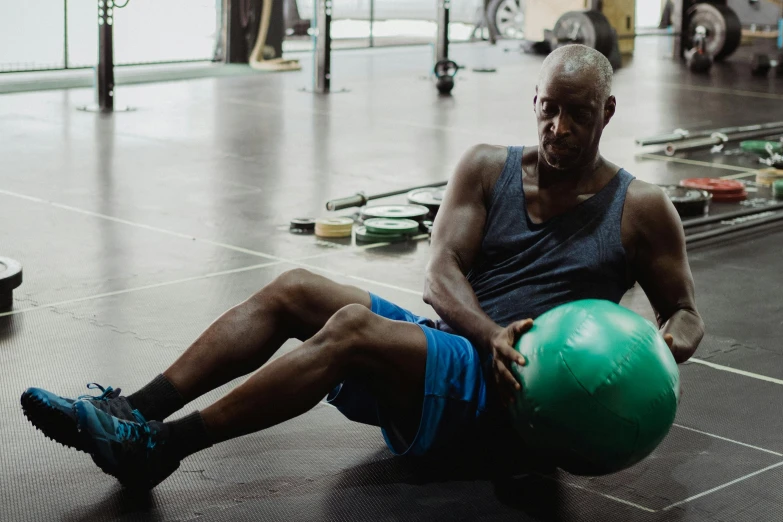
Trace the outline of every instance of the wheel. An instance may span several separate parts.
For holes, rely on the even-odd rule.
[[[697,3],[687,11],[688,19],[686,32],[683,36],[684,49],[690,49],[693,45],[693,36],[698,28],[702,26],[706,31],[705,51],[717,61],[724,59],[732,54],[739,46],[742,34],[741,23],[736,13],[728,6],[705,3]]]
[[[589,10],[585,11],[573,11],[563,14],[557,21],[552,31],[552,49],[573,43],[579,43],[595,49],[607,57],[611,54],[613,46],[613,35],[612,28],[607,19],[603,14],[597,11]]]
[[[487,9],[487,19],[492,26],[494,31],[500,38],[515,39],[522,39],[524,35],[524,4],[525,0],[492,0]]]

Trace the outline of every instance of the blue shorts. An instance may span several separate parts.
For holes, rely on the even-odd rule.
[[[410,443],[402,439],[376,400],[359,380],[349,378],[335,388],[327,397],[327,402],[333,405],[350,420],[380,427],[388,447],[396,455],[421,456],[467,444],[487,411],[487,389],[478,352],[466,338],[439,330],[432,320],[418,316],[371,293],[371,311],[388,319],[413,323],[420,326],[427,339],[427,356],[422,416],[417,434]]]

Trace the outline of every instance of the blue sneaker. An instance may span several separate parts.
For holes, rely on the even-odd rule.
[[[21,403],[24,414],[31,423],[46,436],[61,444],[82,451],[86,451],[82,445],[78,434],[76,414],[73,409],[74,403],[78,400],[86,400],[92,402],[98,408],[120,418],[133,419],[132,408],[127,398],[120,396],[121,389],[105,388],[95,383],[87,384],[88,389],[98,389],[103,393],[99,396],[83,395],[75,399],[62,397],[40,388],[29,388],[21,395]]]
[[[95,463],[106,473],[115,477],[127,488],[142,490],[150,490],[170,475],[179,467],[180,461],[170,456],[170,452],[165,451],[167,430],[161,422],[147,422],[137,410],[133,410],[134,420],[126,420],[113,416],[97,407],[95,401],[81,400],[75,403],[74,409],[76,413],[79,431],[83,446],[88,449]]]

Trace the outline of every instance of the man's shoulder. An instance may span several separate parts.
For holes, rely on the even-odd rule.
[[[508,155],[508,147],[505,146],[482,143],[472,146],[465,154],[465,159],[469,161],[475,167],[481,169],[489,167],[495,167],[504,165]]]
[[[661,187],[635,178],[628,187],[623,214],[624,225],[627,223],[635,233],[634,236],[650,240],[659,235],[670,233],[673,227],[680,227],[679,217],[673,205]]]
[[[637,179],[633,179],[628,187],[626,195],[626,206],[630,211],[639,210],[656,211],[660,212],[665,211],[665,203],[669,200],[660,186]]]

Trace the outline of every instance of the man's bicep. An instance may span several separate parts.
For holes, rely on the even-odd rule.
[[[434,225],[432,236],[433,262],[444,261],[449,258],[456,258],[464,272],[468,270],[480,248],[487,216],[484,181],[485,168],[480,147],[476,147],[467,153],[460,162],[448,185]]]
[[[684,232],[679,218],[672,204],[667,200],[657,201],[651,205],[652,214],[649,219],[649,224],[641,235],[641,243],[636,256],[635,269],[638,280],[659,317],[659,321],[663,323],[679,310],[695,310],[694,283],[686,253]]]

